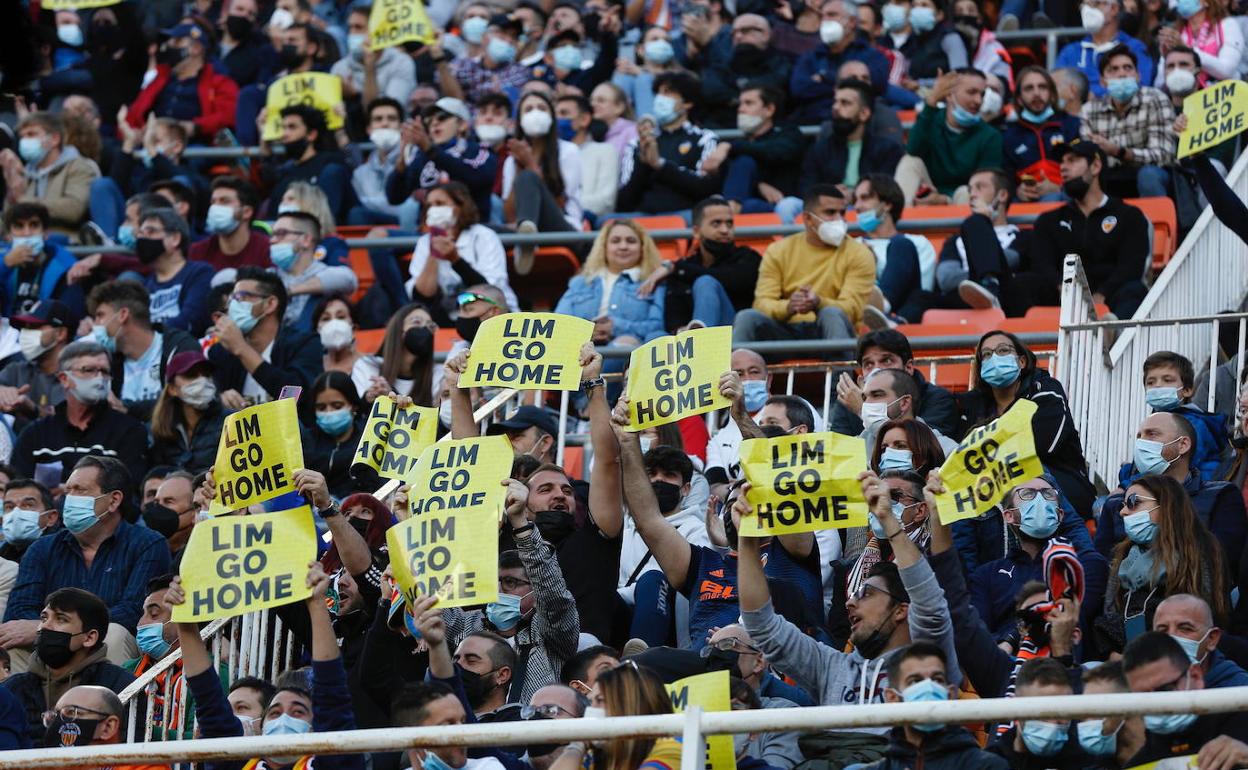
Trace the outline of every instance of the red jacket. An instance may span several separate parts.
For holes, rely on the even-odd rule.
[[[197,136],[211,138],[220,129],[234,127],[239,86],[229,77],[215,73],[210,64],[204,64],[198,79],[198,91],[201,115],[193,120]],[[141,91],[128,111],[127,122],[136,129],[142,127],[158,96],[171,77],[171,66],[162,64],[157,66],[157,75],[151,83]]]

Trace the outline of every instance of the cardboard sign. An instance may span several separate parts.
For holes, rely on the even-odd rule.
[[[1156,761],[1134,766],[1127,770],[1199,770],[1196,762],[1198,755],[1193,754],[1191,755],[1175,756]]]
[[[701,414],[730,406],[730,402],[719,393],[719,378],[731,368],[732,327],[723,326],[695,329],[676,335],[662,337],[634,349],[631,355],[628,381],[630,432],[673,422],[688,416]]]
[[[666,686],[675,713],[683,713],[689,706],[696,705],[707,711],[732,711],[729,671],[722,670],[680,679]],[[732,735],[706,736],[706,767],[710,770],[736,770],[736,754]],[[699,770],[696,768],[689,768],[685,770]]]
[[[105,7],[119,4],[122,0],[44,0],[41,3],[41,8],[48,11],[67,10],[74,10]]]
[[[198,622],[237,615],[305,599],[312,594],[306,584],[307,564],[316,558],[316,533],[311,508],[305,507],[267,514],[222,516],[198,523],[192,532],[180,569],[187,602],[172,609],[174,622]]]
[[[291,475],[304,466],[299,424],[294,399],[285,399],[252,406],[225,417],[214,467],[216,494],[208,512],[214,516],[242,509],[252,504],[264,502],[296,490]]]
[[[390,564],[397,583],[410,606],[418,596],[437,595],[441,608],[480,605],[497,600],[498,574],[498,520],[494,510],[488,505],[435,511],[411,517],[387,530],[387,542],[391,559]]]
[[[939,517],[943,525],[980,515],[996,506],[1014,486],[1040,476],[1043,468],[1036,454],[1031,420],[1037,408],[1035,402],[1020,398],[1005,414],[988,424],[975,429],[967,435],[940,469],[946,492],[937,499]]]
[[[436,37],[436,30],[429,18],[421,0],[377,0],[373,3],[368,25],[369,47],[374,51],[411,41],[427,44],[433,42]]]
[[[414,475],[409,483],[409,508],[412,517],[446,510],[488,508],[496,525],[501,513],[506,491],[499,481],[509,478],[514,458],[513,448],[504,435],[438,442],[427,448],[421,456]]]
[[[740,454],[742,470],[752,487],[747,497],[755,513],[742,519],[740,525],[741,535],[762,536],[866,526],[868,513],[857,476],[867,468],[865,446],[861,438],[826,432],[782,436],[772,439],[750,439],[742,443]]]
[[[1248,129],[1248,83],[1237,80],[1223,80],[1184,98],[1183,112],[1187,117],[1187,127],[1179,136],[1178,159],[1206,150],[1238,135]]]
[[[411,406],[400,410],[394,401],[385,395],[375,399],[352,465],[364,464],[376,471],[380,477],[390,479],[405,479],[410,476],[422,452],[435,441],[438,422],[438,409],[430,407]]]
[[[280,140],[282,119],[280,112],[285,107],[304,104],[317,108],[325,115],[328,130],[333,131],[343,127],[344,119],[335,109],[342,101],[341,79],[331,73],[308,72],[289,75],[275,81],[269,85],[266,98],[266,119],[262,137],[263,142]]]
[[[459,387],[503,387],[524,390],[579,390],[581,381],[580,348],[591,338],[594,326],[592,321],[568,315],[552,313],[509,313],[493,317],[482,323],[474,339],[466,372],[459,379]]]

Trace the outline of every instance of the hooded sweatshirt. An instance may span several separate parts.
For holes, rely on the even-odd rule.
[[[136,679],[131,673],[107,660],[107,646],[101,642],[89,656],[60,675],[54,675],[36,652],[31,656],[28,671],[10,676],[3,684],[21,701],[26,713],[32,739],[39,745],[44,734],[41,714],[56,704],[64,693],[73,687],[81,685],[99,685],[118,693]]]
[[[636,581],[647,572],[660,569],[657,559],[652,555],[638,531],[631,515],[625,515],[619,575],[619,595],[632,605]],[[705,502],[701,505],[685,505],[666,518],[689,544],[711,547],[705,524]],[[689,503],[688,496],[681,503]]]
[[[47,207],[51,220],[50,230],[64,234],[76,236],[78,227],[87,217],[91,183],[101,175],[97,163],[80,155],[79,151],[73,145],[65,145],[57,159],[46,168],[39,168],[29,163],[25,168],[27,187],[21,201],[41,203]]]

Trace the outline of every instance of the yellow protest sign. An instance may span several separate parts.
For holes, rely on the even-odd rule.
[[[436,38],[436,31],[428,16],[422,0],[377,0],[373,3],[368,25],[369,43],[370,48],[375,51],[405,42],[412,41],[428,44]]]
[[[666,686],[675,713],[683,713],[690,706],[699,706],[705,711],[732,711],[729,671],[721,670],[680,679]],[[736,754],[732,735],[727,735],[707,736],[706,768],[710,770],[734,770],[736,766]],[[696,768],[687,768],[684,770],[699,770]]]
[[[497,600],[498,520],[495,511],[485,505],[437,511],[411,517],[386,531],[391,568],[399,587],[410,602],[421,595],[437,595],[442,608],[485,604]]]
[[[861,438],[826,432],[782,436],[772,439],[752,439],[742,442],[740,452],[741,467],[752,488],[746,498],[753,505],[754,513],[742,519],[740,526],[741,535],[764,536],[867,525],[867,510],[857,476],[867,468],[865,446]]]
[[[514,454],[510,443],[503,434],[459,440],[444,441],[433,444],[422,453],[413,476],[409,476],[409,508],[413,517],[424,513],[467,508],[488,508],[493,515],[496,526],[506,491],[500,482],[510,477]]]
[[[1183,104],[1183,114],[1187,116],[1187,127],[1180,135],[1177,155],[1179,159],[1208,149],[1243,132],[1248,129],[1248,83],[1237,80],[1223,80],[1185,97]]]
[[[1160,760],[1130,767],[1128,770],[1194,770],[1198,767],[1196,762],[1198,755],[1192,754],[1165,758]]]
[[[630,431],[639,431],[650,427],[674,422],[682,418],[730,406],[730,402],[719,393],[719,378],[731,368],[732,328],[727,326],[694,329],[675,335],[662,337],[634,349],[631,355],[628,382]]]
[[[970,432],[939,470],[947,493],[937,498],[940,521],[946,525],[984,513],[999,503],[1011,488],[1043,474],[1043,468],[1036,454],[1031,420],[1037,408],[1034,402],[1020,398],[1004,415]]]
[[[295,490],[291,474],[304,467],[299,425],[295,400],[287,398],[252,406],[225,417],[214,466],[216,493],[208,513],[215,516],[269,500]]]
[[[119,4],[122,0],[43,0],[40,5],[43,10],[53,11],[62,10],[74,10],[105,7]]]
[[[459,380],[460,387],[501,387],[521,389],[562,390],[574,391],[580,389],[581,375],[579,352],[584,343],[590,340],[594,326],[592,321],[568,315],[552,313],[508,313],[493,317],[482,323],[473,341],[467,369]]]
[[[438,409],[430,407],[411,406],[401,410],[390,397],[381,396],[374,401],[352,464],[363,464],[375,470],[381,478],[405,479],[410,475],[422,452],[435,441],[438,422]]]
[[[266,119],[261,139],[265,141],[280,140],[282,119],[280,113],[284,107],[303,104],[317,108],[325,115],[327,127],[331,132],[340,128],[344,125],[344,118],[336,110],[342,103],[342,80],[334,74],[315,72],[290,74],[269,84],[266,99]]]
[[[306,585],[307,564],[316,558],[316,533],[311,508],[304,506],[296,509],[265,514],[220,516],[197,524],[191,534],[180,569],[186,602],[173,608],[173,621],[178,622],[197,622],[232,616],[305,599],[312,594]]]

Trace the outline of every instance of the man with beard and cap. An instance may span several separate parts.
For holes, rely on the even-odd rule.
[[[65,400],[65,394],[57,378],[59,353],[73,338],[69,307],[56,300],[40,300],[26,314],[14,314],[9,320],[11,326],[19,330],[19,343],[22,353],[21,360],[13,360],[0,370],[0,411],[13,415],[15,432],[19,432],[32,420],[47,413]]]

